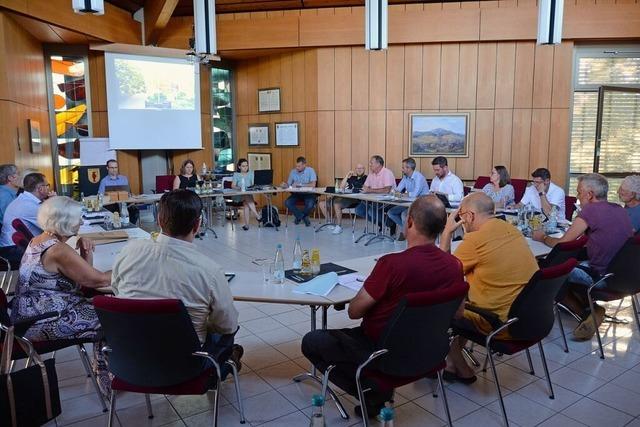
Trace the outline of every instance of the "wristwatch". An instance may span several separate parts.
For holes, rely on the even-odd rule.
[[[540,197],[541,197],[546,193],[542,192],[540,192],[538,193]]]

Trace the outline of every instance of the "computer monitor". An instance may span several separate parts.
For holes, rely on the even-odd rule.
[[[273,184],[273,170],[269,169],[270,170],[254,170],[254,186],[264,186]]]

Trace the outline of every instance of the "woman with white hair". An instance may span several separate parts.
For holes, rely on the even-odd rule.
[[[21,262],[15,296],[12,301],[11,317],[14,322],[26,317],[31,317],[54,311],[63,312],[60,317],[45,319],[37,322],[27,330],[25,337],[35,342],[39,341],[82,338],[98,339],[100,324],[91,301],[82,295],[81,288],[96,288],[110,285],[111,272],[100,272],[92,267],[94,244],[90,239],[78,238],[77,248],[80,254],[65,242],[77,234],[81,224],[82,205],[66,196],[55,196],[44,201],[38,211],[37,220],[44,233],[32,239],[27,248]],[[109,381],[104,360],[99,351],[95,353],[96,360],[95,364],[101,390]],[[94,345],[94,349],[100,349],[102,345]]]
[[[635,232],[640,231],[640,175],[631,175],[624,178],[618,190],[618,194],[620,199],[624,204],[625,209],[628,214]]]

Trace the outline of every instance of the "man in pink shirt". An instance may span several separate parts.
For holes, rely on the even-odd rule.
[[[369,168],[370,172],[362,188],[362,193],[380,193],[384,194],[388,193],[395,188],[395,178],[392,171],[384,167],[384,159],[378,155],[371,156],[369,163]],[[366,202],[361,202],[356,208],[355,212],[357,216],[363,217],[367,216],[371,221],[373,214],[373,208],[370,206],[368,210]],[[382,223],[382,205],[380,205],[378,215],[375,216],[378,218],[378,223]]]

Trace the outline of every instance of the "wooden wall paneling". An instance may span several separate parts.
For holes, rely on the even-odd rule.
[[[268,62],[268,78],[269,84],[273,87],[281,87],[281,72],[282,74],[281,65],[281,55],[273,55]]]
[[[247,153],[252,147],[248,147],[248,134],[249,116],[245,115],[237,115],[235,122],[236,126],[235,139],[237,154],[237,158],[246,158]],[[270,134],[269,137],[269,141],[273,146],[273,140]]]
[[[130,188],[132,193],[137,194],[141,193],[141,174],[139,154],[139,150],[117,150],[117,157],[119,169],[119,173],[128,177]]]
[[[532,171],[540,167],[548,167],[549,147],[550,123],[550,109],[534,109],[532,113],[531,136],[530,140],[529,163],[529,170]]]
[[[369,111],[353,111],[351,117],[352,121],[351,128],[351,139],[350,143],[351,153],[351,162],[348,170],[353,170],[353,169],[357,163],[361,163],[367,167],[367,158],[369,146]]]
[[[458,83],[458,108],[462,110],[476,109],[477,78],[478,76],[477,70],[478,62],[478,43],[462,43],[460,46],[460,57]]]
[[[379,155],[385,158],[386,154],[386,129],[387,125],[386,120],[386,112],[378,110],[373,111],[369,110],[369,127],[368,150],[368,154],[365,159],[361,161],[367,165],[370,157],[374,155]]]
[[[343,15],[339,15],[333,14],[329,16],[322,14],[329,11],[329,9],[318,9],[318,14],[314,15],[308,14],[301,15],[299,19],[299,45],[304,47],[321,46],[331,46],[364,45],[365,26],[363,8],[352,8],[351,14]]]
[[[293,95],[292,102],[292,111],[305,111],[305,96],[300,96],[305,93],[306,88],[305,79],[306,74],[305,69],[305,55],[304,51],[298,51],[291,53],[292,61],[292,86],[291,91]]]
[[[493,165],[505,165],[509,171],[511,168],[511,153],[513,114],[513,109],[495,109],[494,120],[493,160]]]
[[[334,161],[335,165],[334,170],[334,176],[344,176],[351,168],[352,158],[351,160],[352,122],[352,111],[335,111],[335,125],[334,148],[335,152],[334,157]],[[322,184],[330,185],[334,180],[331,179]]]
[[[257,93],[259,86],[259,65],[257,61],[248,61],[247,72],[247,90],[248,98],[247,102],[248,110],[248,114],[258,114],[258,97]]]
[[[321,185],[327,182],[332,182],[335,175],[335,153],[334,139],[335,137],[335,120],[333,111],[318,111],[318,166],[316,170],[320,180]]]
[[[295,47],[299,46],[299,17],[293,16],[268,17],[264,14],[257,13],[252,13],[247,26],[247,20],[232,20],[218,21],[216,26],[218,46],[219,50],[225,50],[285,47]],[[169,25],[165,31],[169,30]]]
[[[335,48],[324,48],[317,51],[318,63],[317,62],[318,70],[318,110],[335,110]]]
[[[422,100],[422,66],[423,60],[422,56],[423,50],[422,45],[407,45],[405,48],[404,81],[404,109],[420,109]],[[416,5],[408,5],[412,6]]]
[[[258,89],[262,89],[272,87],[274,86],[270,79],[271,75],[270,70],[270,62],[274,59],[271,57],[262,57],[258,59]]]
[[[293,100],[294,94],[292,90],[293,84],[293,66],[291,54],[286,53],[280,55],[280,82],[279,86],[281,89],[281,111],[286,112],[290,112],[295,111],[293,107]]]
[[[387,111],[386,116],[386,149],[385,166],[392,170],[397,178],[401,176],[401,161],[405,156],[406,152],[405,148],[404,129],[405,116],[404,111]]]
[[[552,108],[569,108],[572,91],[573,63],[573,42],[565,42],[554,47],[553,75],[552,94]]]
[[[514,108],[531,108],[533,95],[534,60],[535,56],[535,43],[527,41],[525,42],[516,42],[514,91],[513,104]]]
[[[429,44],[423,45],[422,82],[422,109],[438,109],[440,106],[440,90],[441,68],[441,56],[442,44]]]
[[[352,60],[351,67],[351,88],[352,90],[351,99],[352,110],[367,110],[369,107],[369,55],[368,51],[359,46],[351,47],[351,56]]]
[[[384,110],[386,105],[387,81],[387,51],[369,51],[369,110]]]
[[[623,4],[622,0],[618,0],[615,6],[599,5],[594,5],[592,0],[585,3],[566,4],[564,12],[563,39],[567,40],[576,39],[613,39],[638,38],[640,30],[640,9],[638,3]]]
[[[554,178],[556,183],[562,186],[568,184],[570,148],[570,112],[567,107],[562,109],[551,109],[550,135],[548,163],[550,172]]]
[[[513,108],[514,98],[515,61],[515,56],[516,46],[515,42],[501,42],[497,44],[496,65],[496,85],[495,108]]]
[[[352,101],[351,100],[352,90],[351,85],[352,77],[351,68],[352,60],[350,47],[339,47],[335,49],[335,54],[334,58],[335,62],[334,87],[334,94],[335,110],[351,110]]]
[[[412,11],[400,14],[389,14],[389,43],[397,43],[434,42],[467,41],[477,41],[480,29],[480,9],[462,9],[456,4],[452,10],[444,7],[449,3],[442,3],[442,5],[434,5],[434,9],[426,9],[422,12],[416,12]]]
[[[245,115],[250,114],[248,90],[248,69],[246,63],[248,61],[241,61],[235,69],[235,86],[236,90],[234,99],[236,112],[237,115]]]
[[[318,165],[318,152],[323,148],[319,146],[318,135],[318,113],[314,111],[312,112],[305,112],[305,143],[308,162],[313,165]]]
[[[386,105],[387,110],[403,109],[404,85],[404,81],[403,77],[404,73],[404,45],[397,46],[391,45],[387,51],[386,84],[386,90],[387,94]]]
[[[528,179],[530,172],[529,161],[531,130],[532,109],[513,109],[513,120],[511,142],[511,167],[509,170],[512,178]]]
[[[468,147],[468,157],[464,158],[458,158],[456,164],[456,174],[462,179],[471,180],[476,178],[476,174],[474,172],[474,161],[475,141],[476,119],[476,110],[469,110],[469,124]],[[428,172],[431,173],[431,169],[430,164],[426,166],[423,162],[423,168],[428,167]]]
[[[305,55],[305,111],[312,111],[318,109],[318,97],[319,93],[318,82],[319,81],[318,66],[319,58],[316,50],[306,50]]]
[[[476,104],[478,109],[487,108],[493,108],[495,104],[496,72],[497,43],[480,43],[478,49],[478,73],[477,100]],[[481,2],[481,6],[486,2]]]
[[[534,79],[533,92],[533,108],[547,108],[551,107],[551,101],[553,78],[553,56],[554,50],[553,46],[545,45],[537,45],[535,49]]]
[[[477,110],[476,115],[475,145],[474,154],[474,174],[479,175],[486,175],[491,170],[493,159],[494,110]]]
[[[440,109],[457,109],[458,94],[460,45],[457,43],[448,43],[442,45],[441,64],[440,97]]]
[[[480,40],[518,40],[535,38],[537,33],[537,9],[526,7],[522,8],[518,7],[512,7],[506,8],[502,7],[486,9],[481,7],[483,2],[481,2],[480,35]]]

